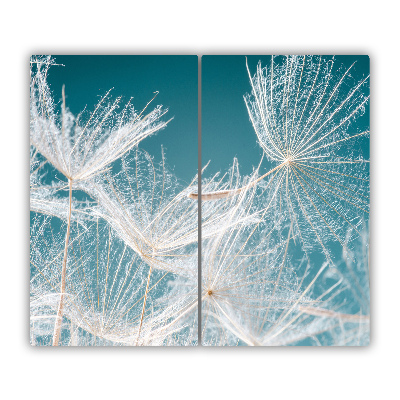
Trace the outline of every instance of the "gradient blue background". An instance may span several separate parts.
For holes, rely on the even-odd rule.
[[[149,152],[157,161],[161,160],[161,145],[164,148],[168,167],[174,171],[178,178],[189,183],[197,172],[198,136],[198,57],[193,55],[185,56],[167,55],[163,56],[143,55],[53,55],[56,62],[65,66],[52,66],[49,72],[48,79],[55,101],[61,103],[61,87],[65,83],[66,105],[75,116],[86,107],[88,111],[93,111],[98,101],[109,89],[114,88],[111,92],[111,98],[122,96],[122,106],[133,96],[132,103],[140,112],[152,98],[155,91],[160,92],[147,109],[149,111],[161,104],[170,111],[162,118],[166,120],[174,118],[165,128],[154,135],[143,140],[138,146]]]

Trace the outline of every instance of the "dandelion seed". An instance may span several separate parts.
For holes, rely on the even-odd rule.
[[[31,143],[47,160],[69,180],[76,182],[86,180],[104,171],[110,163],[121,157],[145,138],[165,127],[168,122],[163,122],[158,120],[168,111],[158,107],[146,115],[142,115],[155,96],[138,115],[129,100],[120,114],[115,113],[122,99],[118,98],[113,102],[109,101],[110,91],[100,100],[95,109],[86,119],[81,114],[76,118],[66,109],[64,88],[63,87],[61,116],[57,112],[47,82],[47,76],[50,64],[50,59],[46,58],[35,62],[36,70],[31,72],[31,116],[30,137]]]
[[[358,235],[361,222],[369,214],[369,196],[368,161],[358,154],[356,143],[368,137],[369,130],[360,130],[350,123],[365,111],[370,95],[365,94],[369,80],[369,75],[355,82],[350,75],[355,64],[344,70],[335,69],[334,58],[311,56],[271,57],[271,65],[264,68],[258,65],[256,74],[252,77],[248,69],[253,94],[245,96],[245,103],[253,126],[265,155],[270,162],[279,164],[251,184],[279,187],[277,194],[279,210],[287,209],[294,228],[300,233],[300,239],[306,249],[312,249],[318,244],[333,265],[332,253],[324,243],[328,241],[339,243],[343,248],[347,229],[351,228],[354,233]],[[222,193],[204,192],[204,200],[212,200],[237,194],[244,188]],[[260,182],[266,180],[265,185]]]

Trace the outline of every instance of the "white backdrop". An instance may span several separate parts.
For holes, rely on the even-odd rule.
[[[2,398],[57,399],[118,399],[124,396],[128,398],[173,399],[199,398],[240,399],[266,398],[281,399],[394,398],[399,395],[399,297],[400,267],[398,251],[399,203],[399,82],[398,13],[392,2],[344,1],[326,2],[314,1],[258,2],[249,0],[241,2],[206,0],[199,2],[178,1],[120,2],[86,4],[82,1],[57,2],[32,0],[29,4],[4,3],[0,27],[3,49],[1,56],[1,135],[3,139],[1,162],[2,213],[1,226],[1,333]],[[372,186],[371,245],[371,312],[372,324],[371,345],[367,348],[201,348],[97,349],[31,348],[29,344],[29,251],[28,182],[29,70],[28,65],[30,54],[269,54],[273,53],[368,54],[371,58],[371,182]]]

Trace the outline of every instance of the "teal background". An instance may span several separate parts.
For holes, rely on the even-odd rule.
[[[202,80],[202,96],[201,113],[202,135],[202,166],[211,161],[203,175],[206,179],[218,172],[225,172],[232,164],[234,156],[238,159],[241,175],[248,175],[257,167],[261,159],[263,151],[257,141],[257,137],[250,120],[243,96],[251,93],[251,86],[244,55],[206,55],[201,58]],[[369,57],[365,55],[352,56],[348,55],[334,56],[334,72],[340,68],[344,72],[355,62],[350,74],[357,83],[369,75]],[[348,127],[348,132],[358,132],[369,130],[370,122],[369,101],[362,115],[358,115]],[[271,56],[265,55],[246,56],[251,76],[256,73],[257,65],[261,60],[261,67],[271,64]],[[355,153],[369,160],[370,154],[369,137],[352,144]],[[325,260],[323,253],[315,250],[310,256],[312,263],[309,276],[313,276],[319,269]],[[315,297],[323,293],[327,287],[337,282],[333,279],[320,278],[314,286],[313,291]],[[336,258],[340,261],[342,254],[342,247],[337,243],[328,243]],[[346,291],[336,297],[337,304],[352,300]],[[261,174],[276,166],[265,158],[261,168]],[[291,248],[292,260],[301,259],[302,252],[297,248]],[[360,272],[356,279],[364,283],[369,277]],[[362,89],[364,95],[369,96],[369,84],[365,84]],[[315,345],[310,338],[297,345]],[[338,270],[347,270],[343,262],[339,261],[337,266]],[[348,95],[349,86],[343,89]],[[356,241],[357,251],[360,244]],[[357,307],[353,312],[360,312]]]
[[[86,107],[88,111],[93,110],[100,99],[110,88],[114,88],[111,93],[113,98],[123,96],[121,106],[133,96],[132,103],[138,111],[142,110],[153,96],[155,91],[159,91],[158,95],[149,107],[149,111],[161,104],[170,111],[162,118],[166,120],[174,118],[166,128],[141,142],[139,146],[151,154],[157,162],[161,160],[161,145],[165,149],[167,164],[181,181],[188,184],[197,172],[198,160],[198,56],[54,56],[57,63],[65,66],[54,66],[50,68],[48,79],[55,101],[61,104],[61,87],[65,85],[66,105],[75,116]],[[243,96],[251,91],[245,56],[203,56],[201,60],[202,78],[202,105],[201,119],[202,131],[202,164],[212,161],[203,176],[208,177],[219,171],[224,172],[231,166],[234,157],[238,158],[241,173],[246,175],[252,172],[253,167],[257,166],[262,156],[262,150],[258,143],[245,106]],[[353,76],[358,80],[369,74],[369,58],[365,56],[336,56],[336,63],[349,67],[353,62],[357,61]],[[248,56],[248,64],[252,76],[256,71],[257,64],[260,60],[263,66],[270,62],[270,56]],[[360,127],[369,127],[369,105],[364,114],[356,120]],[[365,158],[369,158],[369,140],[364,140],[361,150]],[[268,169],[268,162],[265,160],[263,168]]]
[[[164,121],[174,118],[164,129],[142,141],[138,146],[149,152],[157,161],[161,161],[161,145],[164,149],[168,167],[174,171],[178,178],[189,183],[197,172],[198,88],[198,57],[193,55],[167,55],[161,56],[141,55],[52,55],[57,64],[63,64],[63,66],[52,66],[49,71],[48,79],[55,101],[61,103],[61,87],[65,83],[66,105],[75,116],[86,107],[88,111],[93,111],[96,105],[101,98],[109,89],[114,88],[111,92],[112,99],[122,96],[121,106],[133,97],[132,105],[140,112],[153,97],[155,91],[160,92],[147,109],[149,111],[161,104],[170,111],[163,117]]]

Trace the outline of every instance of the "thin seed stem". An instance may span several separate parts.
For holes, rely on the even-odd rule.
[[[202,193],[201,198],[202,201],[210,201],[225,198],[231,197],[237,195],[244,190],[248,189],[252,187],[257,183],[265,178],[275,171],[281,168],[289,162],[286,159],[285,161],[269,171],[249,184],[237,189],[211,192]],[[198,193],[193,192],[188,195],[189,198],[196,200],[198,200]]]
[[[59,341],[61,332],[62,318],[63,314],[64,302],[64,296],[66,284],[66,266],[67,262],[68,246],[70,234],[70,230],[72,209],[72,181],[73,180],[69,179],[69,209],[67,230],[65,242],[64,256],[63,260],[61,276],[61,281],[60,300],[56,319],[53,337],[53,346],[58,346]]]

